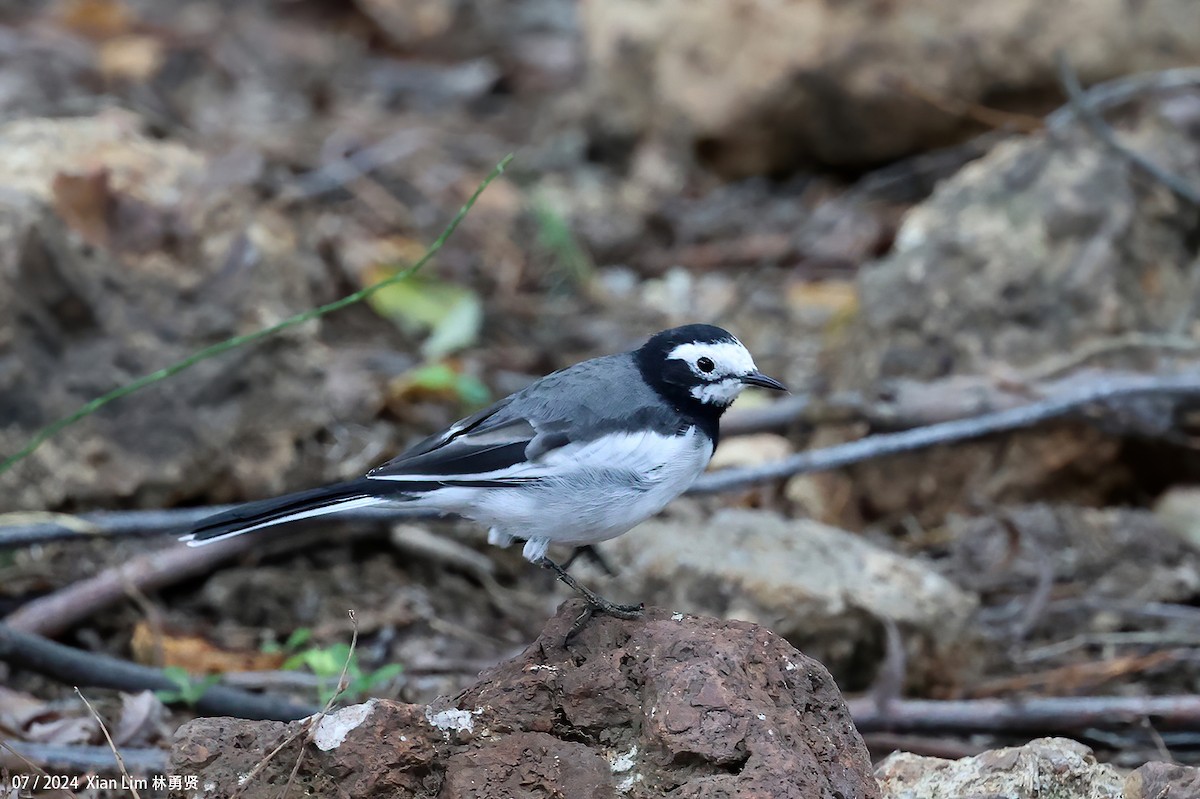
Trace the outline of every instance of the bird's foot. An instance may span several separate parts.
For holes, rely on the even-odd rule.
[[[594,545],[588,544],[577,546],[574,550],[561,565],[564,570],[568,570],[575,561],[581,557],[586,557],[604,571],[607,576],[611,577],[615,577],[617,573],[610,563]]]
[[[564,646],[568,645],[596,613],[601,613],[624,619],[640,618],[644,610],[644,604],[628,605],[615,603],[597,594],[579,583],[560,566],[550,559],[543,557],[537,562],[543,567],[553,570],[561,581],[578,593],[587,603],[585,610],[575,621],[565,637]]]

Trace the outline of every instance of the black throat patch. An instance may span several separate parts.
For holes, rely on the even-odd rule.
[[[680,345],[694,342],[705,343],[732,342],[736,340],[730,333],[714,326],[697,324],[667,330],[653,336],[640,348],[634,352],[634,360],[643,379],[684,418],[680,432],[693,425],[697,427],[713,441],[714,450],[719,440],[719,421],[727,406],[703,402],[692,395],[692,389],[706,384],[692,372],[690,365],[680,359],[668,359],[668,354]]]

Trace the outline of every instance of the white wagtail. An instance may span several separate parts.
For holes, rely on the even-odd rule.
[[[588,360],[549,375],[427,439],[359,479],[246,504],[201,521],[181,539],[194,546],[285,523],[352,508],[396,504],[457,514],[489,526],[489,543],[505,546],[524,539],[523,557],[556,572],[560,579],[584,597],[589,607],[575,629],[595,610],[626,618],[638,615],[642,607],[614,604],[584,587],[545,554],[551,543],[585,546],[621,535],[660,510],[692,485],[705,469],[718,442],[720,417],[747,385],[785,391],[783,384],[758,370],[749,351],[729,332],[711,325],[694,324],[659,332],[637,350]]]

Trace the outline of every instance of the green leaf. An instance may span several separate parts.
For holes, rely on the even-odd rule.
[[[165,704],[172,704],[181,703],[194,707],[209,688],[220,680],[217,675],[210,675],[201,680],[194,679],[191,674],[181,667],[168,667],[163,669],[164,676],[176,685],[177,689],[162,689],[155,691],[156,697]]]
[[[312,639],[312,629],[305,627],[301,627],[293,631],[289,636],[283,646],[286,651],[295,651]]]
[[[443,362],[425,364],[412,370],[405,376],[408,384],[433,392],[452,391],[464,405],[475,407],[487,404],[491,397],[491,392],[483,382],[472,376],[460,372]]]
[[[370,675],[370,682],[375,685],[387,682],[393,679],[403,672],[403,665],[394,663],[383,666]]]
[[[435,359],[470,346],[476,341],[482,324],[482,304],[478,296],[468,288],[431,278],[413,276],[408,279],[388,285],[374,293],[367,301],[376,312],[412,332],[429,332],[428,337],[422,346],[423,355],[428,359]]]
[[[458,381],[458,373],[449,365],[443,362],[437,362],[414,368],[405,375],[406,381],[409,385],[433,392],[451,391],[455,389]]]

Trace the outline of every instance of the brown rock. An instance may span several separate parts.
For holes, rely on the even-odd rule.
[[[606,0],[581,4],[596,130],[605,139],[631,141],[648,133],[682,140],[719,171],[734,176],[779,172],[811,159],[839,166],[873,164],[945,142],[964,128],[964,115],[952,108],[990,102],[1040,113],[1058,94],[1054,55],[1062,49],[1088,81],[1194,62],[1200,55],[1200,7],[1191,0],[1150,0],[1135,7],[1112,0],[1073,0],[1050,5],[1034,0],[945,2],[930,0],[864,4],[801,0],[696,3],[689,0]]]
[[[981,586],[992,592],[1028,593],[1049,576],[1057,583],[1086,586],[1089,598],[1135,603],[1186,602],[1200,590],[1200,550],[1170,533],[1154,515],[1146,510],[1121,508],[1097,509],[1045,504],[1007,508],[1003,522],[991,517],[955,518],[948,525],[950,534],[945,568],[965,584]],[[1055,622],[1048,618],[1044,620],[1047,634],[1056,633]],[[1010,536],[1015,532],[1021,544],[1015,547]]]
[[[541,636],[523,654],[482,674],[479,682],[443,706],[422,707],[378,700],[342,709],[321,720],[305,744],[305,725],[203,718],[179,729],[172,756],[172,773],[198,774],[202,796],[226,796],[239,786],[245,799],[277,796],[303,752],[294,785],[315,795],[504,798],[525,796],[652,797],[668,792],[681,797],[803,797],[807,799],[871,799],[878,796],[866,751],[828,671],[767,630],[751,624],[685,616],[651,608],[641,620],[594,619],[566,650],[561,642],[582,605],[566,602]],[[293,737],[274,758],[264,763],[265,755]]]
[[[613,795],[613,773],[609,763],[586,744],[562,740],[542,732],[519,732],[504,736],[493,745],[481,748],[470,748],[450,756],[446,763],[446,779],[438,796],[447,799],[481,799],[485,797],[520,796],[526,795],[547,796],[563,795],[585,799],[604,799]]]
[[[197,150],[144,135],[135,116],[113,110],[93,117],[21,120],[0,127],[0,345],[0,452],[15,453],[40,428],[104,393],[168,365],[229,336],[250,332],[317,304],[324,298],[313,288],[324,269],[314,251],[302,245],[300,228],[244,184],[213,186],[213,163]],[[299,444],[340,414],[330,406],[328,384],[369,410],[372,391],[367,376],[333,364],[332,353],[318,343],[323,323],[314,323],[194,367],[89,417],[48,442],[6,476],[6,509],[107,505],[118,501],[157,506],[204,493],[217,500],[245,498],[333,477],[318,458],[305,460]],[[340,421],[353,418],[343,407]]]
[[[616,592],[603,587],[602,594],[632,597],[666,607],[679,607],[764,624],[828,666],[847,689],[860,690],[872,684],[885,656],[885,620],[896,625],[906,646],[906,678],[914,688],[944,687],[956,680],[978,646],[971,624],[978,600],[921,561],[892,552],[851,533],[810,520],[785,518],[773,512],[726,508],[703,520],[681,518],[682,514],[651,520],[605,546],[620,576]]]
[[[1162,762],[1151,762],[1145,764],[1126,776],[1122,799],[1190,799],[1200,795],[1200,768]]]
[[[1034,373],[1087,346],[1129,333],[1163,334],[1190,329],[1196,318],[1189,267],[1195,256],[1187,231],[1195,229],[1199,213],[1079,127],[1007,142],[962,170],[906,216],[891,254],[859,273],[860,311],[827,353],[826,368],[832,388],[886,397],[890,382],[972,376],[998,380]],[[1099,504],[1130,490],[1137,471],[1122,464],[1122,439],[1090,426],[1065,422],[991,440],[886,459],[823,478],[828,482],[850,482],[853,499],[844,505],[870,520],[903,518],[910,513],[926,523],[939,523],[950,510],[962,510],[962,499],[1002,503],[1041,500]],[[1123,141],[1192,185],[1200,185],[1200,144],[1191,129],[1196,119],[1168,111],[1186,106],[1178,97],[1173,106],[1149,102],[1117,125]],[[1154,369],[1158,362],[1154,349],[1131,348],[1082,364],[1120,369]],[[851,528],[861,523],[845,517],[834,521]]]
[[[1077,799],[1122,799],[1120,775],[1110,766],[1098,763],[1088,747],[1072,740],[1060,738],[1041,738],[1022,746],[987,751],[976,756],[953,760],[919,756],[902,752],[891,755],[878,766],[876,773],[883,799],[947,799],[951,797],[1003,797],[1007,799],[1037,799],[1050,796]]]

